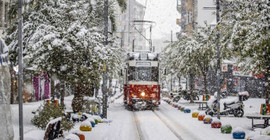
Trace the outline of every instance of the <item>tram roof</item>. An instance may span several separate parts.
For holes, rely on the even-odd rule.
[[[154,61],[158,61],[158,54],[156,53],[144,51],[138,51],[140,52],[136,52],[128,53],[127,61],[128,60],[145,60]]]

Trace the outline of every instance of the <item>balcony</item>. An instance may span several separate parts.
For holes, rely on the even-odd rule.
[[[181,6],[182,8],[181,4],[181,0],[177,0],[177,11],[181,14],[182,9]]]

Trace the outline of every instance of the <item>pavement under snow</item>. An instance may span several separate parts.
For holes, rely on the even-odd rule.
[[[215,139],[224,140],[229,140],[233,139],[232,134],[222,134],[219,129],[213,129],[210,124],[205,124],[197,119],[191,117],[191,113],[183,113],[165,102],[162,102],[158,109],[154,111],[149,110],[139,111],[134,111],[136,112],[126,110],[123,104],[123,98],[119,98],[109,105],[108,112],[108,119],[113,121],[110,123],[100,123],[93,128],[91,132],[80,132],[79,127],[81,123],[77,123],[73,129],[64,133],[65,136],[73,132],[79,132],[84,134],[87,140],[93,139],[96,140],[217,140]],[[251,128],[251,120],[246,118],[245,115],[253,113],[259,113],[261,104],[264,103],[264,99],[252,98],[244,102],[245,106],[245,114],[243,118],[238,118],[231,116],[221,116],[221,120],[222,124],[231,124],[233,128],[242,127],[246,133],[248,135],[253,132]],[[27,140],[42,140],[44,136],[44,131],[37,128],[31,124],[31,120],[34,116],[31,112],[39,107],[42,102],[36,102],[32,103],[24,103],[23,107],[24,117],[24,138]],[[18,105],[11,105],[12,109],[13,124],[15,136],[15,140],[19,139],[19,130]],[[192,112],[198,109],[198,104],[189,104],[188,101],[180,100],[179,103],[191,109]],[[71,109],[71,103],[73,96],[65,97],[65,102],[67,109]],[[237,97],[229,97],[225,100],[232,100]],[[259,132],[260,128],[255,130]]]

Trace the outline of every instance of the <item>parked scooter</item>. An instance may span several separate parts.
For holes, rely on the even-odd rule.
[[[244,109],[243,111],[244,106],[243,101],[244,99],[242,95],[239,95],[238,101],[226,102],[224,103],[224,107],[223,111],[220,111],[220,115],[227,115],[232,114],[236,117],[243,117],[244,113]],[[217,114],[217,99],[216,98],[213,102],[209,102],[207,103],[208,109],[204,112],[208,115],[211,115],[212,116]]]
[[[173,98],[173,102],[177,102],[182,98],[185,100],[190,100],[190,98],[191,96],[189,91],[183,90],[178,94],[178,95]],[[193,100],[199,100],[199,98],[198,93],[194,91],[193,94]]]

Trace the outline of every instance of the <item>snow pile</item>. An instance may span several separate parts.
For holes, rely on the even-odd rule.
[[[263,130],[262,133],[263,135],[267,135],[270,136],[270,126],[269,126]],[[270,140],[270,137],[269,138]]]
[[[221,121],[219,119],[215,118],[213,118],[212,122],[215,123],[221,123]]]
[[[27,140],[32,140],[43,139],[43,138],[45,134],[46,133],[42,130],[34,130],[29,132],[25,134],[24,135],[24,139]]]
[[[66,140],[80,140],[80,139],[77,135],[73,134],[69,134],[65,139]]]
[[[89,122],[91,121],[86,120],[82,122],[81,125],[82,126],[92,127],[91,123]]]
[[[75,119],[79,119],[81,116],[77,114],[72,114],[72,118]]]
[[[238,93],[240,95],[249,96],[249,93],[247,91],[243,91]]]
[[[252,136],[251,140],[269,140],[270,138],[270,136],[262,135],[257,135],[253,137]]]
[[[92,115],[93,119],[95,119],[99,121],[103,120],[102,119],[101,117],[97,115],[93,115],[93,117]]]
[[[47,124],[46,128],[48,128],[49,124],[53,124],[59,122],[57,121],[61,121],[63,119],[60,117],[57,118],[52,120]]]
[[[233,133],[236,133],[239,132],[237,133],[241,132],[245,132],[243,128],[241,127],[237,127],[233,129]]]
[[[247,137],[248,140],[269,140],[270,138],[270,136],[265,135],[261,135],[259,131],[254,131],[256,132],[250,132]]]
[[[148,53],[148,59],[152,60],[156,58],[157,58],[157,54],[152,53]]]
[[[261,130],[261,129],[254,131],[256,132],[251,132],[248,134],[247,139],[254,140],[270,140],[270,126],[266,128]]]

